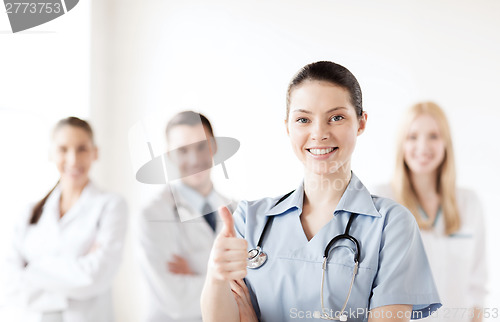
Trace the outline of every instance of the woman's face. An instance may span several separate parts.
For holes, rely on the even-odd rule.
[[[93,144],[89,134],[85,130],[78,127],[65,125],[56,130],[53,136],[53,145],[51,153],[51,159],[56,165],[61,177],[61,181],[72,185],[81,186],[86,184],[88,180],[88,174],[92,164],[97,158],[97,149]]]
[[[443,162],[445,155],[445,143],[437,122],[433,117],[427,114],[422,114],[415,119],[410,125],[409,131],[403,146],[404,154],[404,159],[411,172],[415,174],[430,174],[435,172]]]
[[[366,122],[366,113],[360,119],[356,114],[355,109],[351,103],[349,92],[343,88],[326,81],[306,81],[293,89],[290,98],[290,110],[287,125],[287,130],[294,152],[305,167],[307,171],[320,175],[334,173],[340,170],[350,171],[350,161],[357,138],[364,130]]]

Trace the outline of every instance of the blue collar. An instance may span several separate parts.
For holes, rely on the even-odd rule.
[[[341,212],[346,212],[377,217],[382,217],[380,213],[377,210],[373,202],[371,194],[353,172],[351,172],[351,179],[334,212],[334,214]],[[302,210],[304,193],[303,180],[298,187],[290,196],[274,207],[271,208],[265,215],[267,216],[280,215],[285,213],[294,208],[298,209],[301,214]],[[276,199],[277,202],[280,199]]]
[[[172,182],[170,187],[173,194],[176,202],[179,202],[184,205],[189,205],[191,209],[201,214],[203,210],[205,203],[209,204],[211,209],[215,211],[220,204],[219,198],[214,188],[210,193],[205,197],[197,191],[191,187],[187,185],[180,180],[177,181]]]

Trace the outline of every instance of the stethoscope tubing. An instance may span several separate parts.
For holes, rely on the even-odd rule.
[[[351,213],[344,233],[332,238],[325,248],[322,266],[322,278],[320,292],[321,307],[322,311],[319,316],[319,318],[327,320],[347,321],[347,317],[344,313],[348,303],[352,290],[355,278],[358,271],[361,248],[358,240],[349,234],[349,231],[356,214]],[[354,263],[355,263],[349,289],[345,302],[343,304],[339,317],[334,317],[327,314],[324,307],[324,283],[326,272],[328,259],[330,250],[335,243],[342,239],[346,239],[350,241],[355,245],[354,258]],[[268,218],[259,239],[256,247],[248,252],[247,268],[254,269],[260,268],[267,260],[267,254],[262,251],[262,247],[263,239],[273,222],[274,216]],[[294,191],[292,191],[281,198],[275,205],[275,206],[288,197]]]

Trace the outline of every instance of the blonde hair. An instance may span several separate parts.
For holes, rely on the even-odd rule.
[[[401,126],[397,141],[397,147],[395,173],[392,184],[395,194],[396,200],[411,211],[421,229],[431,229],[433,224],[423,219],[418,209],[419,203],[411,181],[410,171],[404,159],[404,153],[403,148],[411,123],[419,116],[425,114],[434,118],[438,125],[440,132],[445,144],[445,154],[444,159],[438,170],[437,181],[437,191],[441,198],[441,207],[445,222],[445,233],[449,235],[457,231],[460,227],[460,220],[458,208],[456,200],[456,183],[455,162],[451,134],[446,116],[442,109],[436,104],[432,102],[421,102],[412,106],[406,113]]]

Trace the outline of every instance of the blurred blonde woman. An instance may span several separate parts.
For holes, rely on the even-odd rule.
[[[120,263],[127,220],[127,210],[124,200],[117,195],[100,190],[89,178],[89,172],[92,165],[97,158],[97,148],[94,143],[92,129],[87,122],[75,117],[68,117],[57,123],[52,134],[52,145],[50,156],[60,174],[60,179],[53,189],[41,200],[29,206],[19,219],[15,229],[12,248],[5,264],[9,278],[6,290],[10,299],[24,308],[23,322],[112,322],[111,285]]]
[[[395,173],[392,184],[378,188],[378,193],[394,199],[408,208],[414,216],[419,226],[436,284],[444,307],[428,319],[435,321],[482,321],[481,310],[486,293],[485,287],[486,283],[485,242],[483,217],[481,205],[475,193],[469,190],[456,187],[455,161],[450,130],[445,114],[439,106],[431,102],[421,102],[411,107],[405,115],[398,138]]]

